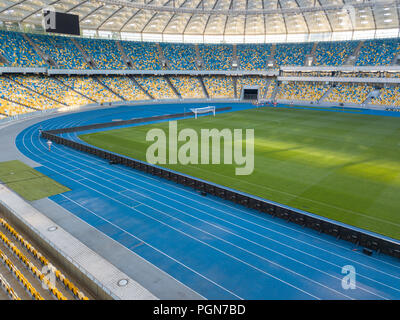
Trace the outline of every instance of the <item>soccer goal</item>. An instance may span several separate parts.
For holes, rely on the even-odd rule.
[[[190,109],[195,115],[196,120],[198,114],[209,113],[213,113],[214,117],[215,115],[215,106],[209,106],[200,108],[194,108]]]

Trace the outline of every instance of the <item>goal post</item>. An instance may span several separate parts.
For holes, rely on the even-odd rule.
[[[190,109],[195,115],[195,119],[197,119],[198,114],[211,113],[215,116],[215,110],[216,110],[215,106],[208,106],[206,107],[198,108],[194,108]]]

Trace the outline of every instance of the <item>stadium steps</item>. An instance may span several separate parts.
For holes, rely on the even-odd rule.
[[[276,48],[276,44],[272,44],[271,48],[271,52],[269,56],[268,56],[266,60],[267,60],[267,64],[266,68],[268,68],[269,61],[270,62],[272,62],[274,67],[276,66],[276,62],[274,57],[275,55]]]
[[[95,76],[93,76],[93,79],[107,90],[113,94],[121,99],[121,101],[126,101],[125,98],[120,95],[112,90],[112,89],[100,80]]]
[[[58,64],[55,62],[51,56],[44,53],[37,45],[27,34],[23,33],[22,34],[23,38],[29,42],[29,43],[40,57],[42,58],[45,63],[49,65],[54,67],[59,68]]]
[[[73,42],[75,46],[80,52],[84,58],[85,60],[92,69],[97,69],[97,66],[94,60],[82,47],[75,39],[71,37],[71,41]]]
[[[234,98],[236,99],[238,98],[237,85],[237,77],[232,77],[233,84],[234,90]]]
[[[182,99],[182,97],[178,90],[176,88],[170,80],[168,76],[163,76],[163,77],[167,82],[173,91],[177,96],[180,99]]]
[[[130,57],[128,57],[119,40],[117,40],[116,43],[118,48],[122,54],[123,59],[125,64],[126,64],[129,69],[132,69],[133,63],[133,62]]]
[[[276,48],[276,44],[272,44],[270,57],[273,58],[275,54]]]
[[[35,111],[41,111],[41,109],[29,106],[22,103],[20,103],[6,97],[2,96],[1,99],[11,102],[24,107],[31,109]]]
[[[400,55],[398,52],[393,58],[390,64],[391,65],[393,66],[400,65]]]
[[[51,97],[39,92],[32,88],[28,86],[26,86],[22,84],[17,81],[12,79],[12,78],[5,76],[7,78],[14,83],[15,83],[20,86],[24,88],[29,90],[30,91],[34,92],[39,95],[49,100],[51,100],[62,105],[67,106],[69,106],[63,102],[61,102],[55,99],[51,98]]]
[[[277,81],[276,85],[273,92],[271,96],[271,101],[275,101],[276,96],[281,89],[282,88],[280,83]]]
[[[313,56],[315,55],[316,49],[318,44],[316,41],[313,45],[313,47],[310,54]]]
[[[304,65],[306,66],[310,66],[314,64],[315,58],[315,54],[317,46],[318,43],[316,41],[313,45],[312,49],[309,55],[308,53],[305,58]],[[310,59],[311,61],[311,62],[309,65],[308,62]]]
[[[82,96],[90,101],[94,102],[94,103],[98,104],[98,102],[90,98],[81,92],[78,91],[73,88],[65,83],[61,80],[56,77],[54,79],[61,84],[70,90]]]
[[[381,93],[380,89],[374,89],[370,92],[369,92],[366,98],[362,103],[363,104],[367,104],[371,102],[372,98],[379,98],[379,97]]]
[[[201,86],[203,90],[203,92],[206,98],[209,99],[210,99],[210,97],[206,88],[202,77],[200,76],[198,76],[198,78],[201,84]]]
[[[325,98],[329,95],[333,88],[331,85],[329,88],[322,96],[317,102],[318,103],[322,102],[322,100],[323,102]]]
[[[204,62],[201,56],[199,49],[198,44],[195,44],[196,60],[196,67],[201,70],[202,68],[203,70]],[[201,67],[199,68],[197,61],[201,63]],[[208,94],[207,95],[208,97]]]
[[[265,90],[263,94],[262,99],[265,100],[268,92],[268,90],[272,82],[271,78],[270,80],[269,78],[266,82]]]
[[[156,45],[161,62],[162,65],[164,69],[171,69],[170,63],[169,62],[165,57],[162,49],[160,44],[157,41]]]
[[[2,63],[6,65],[10,65],[11,64],[0,52],[0,63]]]
[[[232,49],[233,54],[231,67],[232,70],[237,70],[239,65],[239,60],[237,54],[237,45],[235,44],[233,44]],[[233,67],[233,63],[236,63],[236,67]]]
[[[129,76],[129,77],[136,86],[152,100],[154,100],[154,98],[146,89],[142,87],[134,77],[135,76]]]
[[[344,64],[344,65],[353,66],[354,66],[356,62],[358,59],[360,52],[361,49],[364,44],[364,41],[360,41],[354,51],[346,60]]]

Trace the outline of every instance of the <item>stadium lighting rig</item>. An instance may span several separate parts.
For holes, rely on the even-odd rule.
[[[90,0],[91,2],[98,3],[105,5],[115,5],[137,9],[164,12],[169,12],[185,14],[195,14],[200,15],[204,14],[211,15],[225,15],[229,16],[248,15],[284,14],[290,14],[310,12],[329,11],[335,11],[348,10],[349,8],[360,9],[368,8],[375,9],[385,7],[399,7],[400,0],[364,0],[352,1],[340,4],[320,5],[320,1],[314,1],[313,6],[308,6],[289,8],[257,9],[231,9],[205,8],[201,4],[196,7],[175,7],[175,1],[167,1],[165,5],[154,5],[152,1],[145,0],[141,1],[113,0]]]

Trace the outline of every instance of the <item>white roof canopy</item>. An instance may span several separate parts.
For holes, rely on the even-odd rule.
[[[272,42],[264,39],[278,39],[283,36],[288,42],[292,37],[296,41],[304,41],[317,34],[351,34],[368,31],[385,33],[387,29],[397,36],[399,31],[399,16],[398,8],[400,0],[356,0],[195,0],[52,0],[2,0],[0,4],[0,20],[16,22],[24,24],[42,25],[42,10],[51,7],[57,11],[80,15],[81,29],[109,32],[115,32],[135,34],[143,37],[147,35],[159,40],[166,38],[172,40],[183,41],[184,38],[198,38],[201,43],[206,37],[215,39],[219,42],[231,39],[231,42]]]

